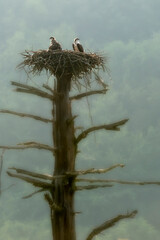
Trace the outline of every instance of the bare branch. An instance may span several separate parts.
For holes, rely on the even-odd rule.
[[[50,180],[52,181],[59,178],[66,178],[66,175],[54,175],[54,176],[47,174],[41,174],[25,170],[13,167],[12,168],[8,168],[14,170],[18,173],[19,173],[30,176],[36,178],[40,178],[46,180]]]
[[[49,150],[49,151],[53,152],[57,149],[53,149],[55,148],[48,146],[50,145],[43,144],[36,142],[27,142],[25,143],[20,143],[15,146],[0,146],[0,149],[13,150],[20,150],[32,148],[39,149]]]
[[[82,179],[80,178],[75,180],[78,182],[82,182],[97,183],[116,183],[123,184],[138,185],[160,185],[160,182],[156,181],[149,181],[145,182],[135,181],[130,181],[114,180],[115,179],[111,180],[95,179]]]
[[[105,129],[106,130],[111,130],[118,131],[120,130],[119,126],[121,126],[125,124],[129,119],[125,119],[111,124],[105,125],[94,126],[85,130],[77,137],[76,141],[77,143],[81,141],[82,139],[87,137],[88,134],[94,131]]]
[[[123,219],[130,218],[134,218],[137,213],[136,209],[135,211],[133,211],[130,213],[125,214],[123,215],[119,215],[114,218],[109,220],[105,222],[99,226],[93,229],[86,239],[87,240],[92,240],[95,236],[99,234],[103,231],[113,226],[121,220]]]
[[[94,172],[94,168],[90,168],[92,169],[82,170],[70,172],[66,172],[66,175],[73,176],[84,175],[92,172],[93,170]]]
[[[99,173],[97,174],[106,173],[110,171],[115,168],[120,167],[122,168],[126,165],[122,164],[117,164],[115,165],[114,165],[108,168],[102,169],[96,169],[92,168],[90,169],[77,171],[71,172],[66,172],[67,175],[77,176],[80,175],[92,174]]]
[[[103,169],[96,170],[100,172],[96,172],[99,173],[105,173],[110,171],[118,167],[121,167],[122,168],[126,166],[123,164],[114,164],[116,165],[112,165],[111,167],[104,169]]]
[[[18,87],[18,88],[15,89],[15,91],[20,92],[22,92],[36,95],[44,98],[49,98],[47,99],[53,100],[54,98],[53,93],[52,95],[47,93],[47,92],[44,91],[39,89],[39,88],[34,87],[29,85],[16,82],[12,81],[11,80],[11,84]]]
[[[22,199],[26,199],[29,198],[38,193],[45,191],[44,189],[40,189],[36,191],[35,191],[32,193],[26,196],[22,197]]]
[[[108,91],[108,89],[104,89],[100,90],[96,90],[83,93],[73,96],[70,97],[70,100],[78,100],[84,97],[85,97],[96,94],[106,94],[106,91]]]
[[[10,169],[14,170],[18,173],[19,173],[30,176],[36,178],[44,179],[45,180],[49,180],[53,181],[58,178],[66,178],[68,176],[75,176],[88,174],[97,173],[105,173],[114,168],[114,167],[118,167],[118,166],[122,167],[125,165],[121,164],[116,164],[118,165],[115,165],[109,168],[103,169],[94,169],[94,168],[83,171],[67,172],[63,175],[54,175],[54,176],[47,174],[43,174],[32,172],[30,171],[17,168],[13,167],[8,169]],[[82,181],[91,181],[93,180],[87,179],[82,179]],[[77,179],[77,181],[81,181],[81,179]]]
[[[26,117],[30,118],[44,122],[48,123],[49,122],[53,122],[53,120],[52,119],[48,119],[38,116],[30,114],[17,112],[4,109],[2,109],[1,111],[0,109],[0,113],[6,113],[22,117]]]
[[[45,189],[49,189],[54,187],[54,185],[49,183],[33,179],[33,178],[22,176],[24,175],[15,174],[8,171],[7,170],[7,174],[12,177],[18,178],[29,183],[30,183],[36,187],[39,187]]]
[[[30,176],[36,178],[44,179],[45,180],[49,180],[53,181],[58,178],[66,178],[68,176],[75,176],[87,174],[98,173],[104,173],[112,169],[111,168],[113,169],[113,167],[119,167],[117,166],[123,167],[123,164],[119,164],[112,166],[112,167],[104,169],[94,169],[94,168],[83,171],[67,172],[63,175],[57,175],[53,176],[48,174],[43,174],[37,173],[22,169],[17,168],[13,167],[8,169],[10,169],[14,170],[18,173],[19,173]],[[76,180],[78,181],[81,179]],[[82,181],[84,180],[83,178]]]
[[[29,90],[21,88],[18,88],[14,89],[14,91],[19,92],[21,92],[35,95],[40,97],[49,99],[53,101],[54,99],[55,98],[51,95],[45,92],[38,90],[40,91],[36,90]]]
[[[95,185],[81,186],[76,186],[75,189],[76,191],[85,190],[90,190],[100,188],[111,187],[114,185],[108,184],[105,184],[101,185]]]
[[[44,91],[38,88],[31,86],[30,85],[17,82],[11,81],[11,85],[12,85],[25,89],[36,91],[46,94],[47,92]],[[46,88],[46,89],[51,91],[53,95],[53,91],[48,85],[44,84],[43,83],[43,87]]]
[[[23,88],[31,90],[35,90],[39,91],[39,88],[34,87],[27,84],[19,83],[20,82],[11,81],[11,85]]]
[[[44,179],[47,180],[52,180],[56,179],[52,176],[48,174],[41,174],[25,170],[16,168],[14,167],[10,168],[8,168],[14,170],[18,173],[19,173],[33,177],[38,178]]]

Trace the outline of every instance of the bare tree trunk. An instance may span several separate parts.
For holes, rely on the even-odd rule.
[[[55,162],[54,175],[60,175],[65,174],[66,171],[75,171],[75,161],[76,149],[74,131],[74,122],[72,117],[71,108],[71,103],[69,99],[69,95],[71,80],[71,76],[64,76],[57,78],[56,94],[56,98],[53,104],[55,108],[54,116],[53,129],[53,134],[54,146],[56,150],[55,154]],[[52,224],[53,236],[54,240],[76,240],[75,228],[74,199],[74,193],[73,189],[74,179],[73,177],[68,178],[58,178],[54,181],[55,187],[52,194],[54,206],[52,210],[51,218]]]

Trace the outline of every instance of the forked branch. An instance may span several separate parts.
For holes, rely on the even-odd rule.
[[[128,218],[134,218],[137,213],[136,209],[135,211],[133,211],[130,213],[128,213],[123,215],[119,215],[114,218],[107,221],[97,227],[93,229],[86,239],[87,240],[92,240],[95,236],[99,234],[105,230],[113,226],[121,220]]]
[[[30,114],[17,112],[16,111],[12,111],[4,109],[2,109],[1,111],[0,109],[0,113],[5,113],[15,115],[21,117],[26,117],[30,118],[44,122],[48,123],[49,122],[53,122],[53,120],[51,119],[49,119],[38,116]]]
[[[88,134],[95,131],[104,129],[107,130],[119,131],[120,130],[119,126],[121,126],[125,124],[129,119],[125,119],[111,124],[105,125],[94,126],[85,130],[77,137],[76,142],[77,143],[79,143],[82,139],[87,137]]]
[[[83,93],[73,96],[70,97],[70,100],[78,100],[84,97],[85,97],[96,94],[105,94],[107,90],[108,92],[108,89],[103,89],[101,90],[96,90]]]

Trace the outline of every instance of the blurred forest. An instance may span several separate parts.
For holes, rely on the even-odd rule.
[[[160,113],[159,109],[160,97],[159,91],[160,87],[160,1],[156,0],[84,0],[70,0],[66,1],[60,0],[15,0],[0,0],[0,20],[1,24],[0,33],[0,109],[5,109],[41,115],[47,117],[51,116],[51,106],[49,101],[33,96],[13,92],[9,81],[18,81],[39,86],[43,83],[53,84],[52,79],[47,77],[45,73],[38,77],[30,78],[22,71],[17,70],[16,67],[22,60],[20,53],[26,49],[30,50],[47,49],[49,45],[49,36],[55,36],[65,49],[71,49],[72,42],[75,37],[79,37],[86,51],[98,52],[103,53],[108,57],[112,79],[104,72],[103,79],[109,84],[110,88],[106,95],[94,96],[88,99],[91,113],[94,124],[108,123],[126,118],[131,120],[118,132],[109,132],[100,131],[92,134],[79,145],[81,151],[77,159],[77,169],[102,168],[118,163],[123,163],[127,166],[122,169],[117,169],[107,174],[106,178],[145,181],[160,181]],[[160,232],[159,226],[160,222],[160,186],[138,186],[117,185],[108,189],[98,189],[91,192],[84,191],[76,193],[76,210],[83,213],[77,215],[76,221],[77,225],[77,239],[82,240],[97,225],[118,214],[137,209],[139,212],[135,219],[121,222],[113,228],[96,238],[96,240],[116,240],[120,238],[143,240],[159,240]],[[51,239],[51,232],[48,206],[44,200],[42,194],[36,195],[30,199],[22,200],[21,198],[35,190],[29,185],[7,176],[6,172],[9,167],[14,167],[37,171],[44,173],[52,173],[54,165],[51,153],[35,150],[25,150],[23,151],[5,151],[2,174],[2,187],[3,191],[0,198],[0,231],[1,239],[14,240],[38,240]],[[0,114],[0,145],[13,145],[20,142],[31,141],[43,142],[47,144],[52,144],[51,131],[52,126],[28,119],[21,119],[15,116]],[[87,100],[84,99],[73,103],[73,112],[79,115],[76,124],[81,126],[88,127],[92,124],[89,114]],[[15,184],[6,190],[11,184]]]

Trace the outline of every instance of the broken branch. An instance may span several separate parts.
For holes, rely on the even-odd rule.
[[[107,221],[97,227],[93,229],[86,239],[86,240],[90,240],[94,238],[95,236],[99,234],[103,231],[113,226],[118,222],[123,219],[130,218],[134,218],[137,213],[136,209],[135,211],[133,211],[130,213],[122,215],[119,215],[114,218]]]
[[[110,124],[106,125],[104,125],[94,126],[90,128],[89,128],[84,131],[77,137],[76,142],[76,143],[80,142],[83,138],[86,138],[88,134],[94,131],[100,130],[102,129],[109,130],[118,131],[120,130],[119,126],[121,126],[125,124],[129,119],[125,119],[120,121]]]

